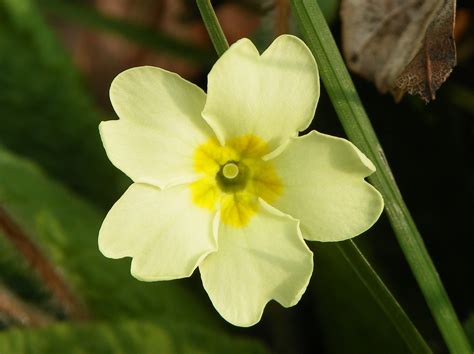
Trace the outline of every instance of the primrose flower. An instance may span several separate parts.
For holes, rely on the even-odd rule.
[[[282,35],[261,55],[249,39],[239,40],[216,62],[209,75],[207,95],[198,87],[175,74],[155,67],[138,67],[123,72],[113,81],[110,93],[113,106],[120,119],[100,123],[101,137],[109,158],[115,166],[127,174],[134,182],[108,213],[99,233],[99,248],[104,255],[111,258],[132,257],[131,272],[138,280],[153,281],[189,277],[198,266],[203,284],[216,310],[228,321],[239,326],[251,326],[259,321],[266,303],[272,299],[287,307],[295,305],[304,293],[313,270],[313,255],[303,240],[336,241],[348,239],[365,231],[378,219],[383,207],[381,195],[363,179],[375,171],[373,164],[349,141],[313,131],[299,138],[297,133],[306,129],[313,118],[319,96],[319,80],[316,62],[306,45],[294,36]]]

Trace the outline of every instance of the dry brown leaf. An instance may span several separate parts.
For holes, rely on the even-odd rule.
[[[398,101],[405,92],[419,95],[427,102],[435,98],[435,92],[450,74],[456,62],[456,54],[453,33],[455,10],[455,0],[343,0],[341,7],[343,50],[347,62],[351,70],[372,81],[381,92],[391,92]]]

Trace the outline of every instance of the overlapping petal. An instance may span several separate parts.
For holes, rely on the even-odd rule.
[[[207,95],[200,88],[175,74],[156,67],[138,67],[126,71],[117,76],[111,85],[110,95],[113,106],[121,120],[102,122],[100,126],[101,137],[108,156],[114,165],[123,171],[136,182],[149,183],[162,188],[168,186],[193,180],[197,177],[193,167],[193,153],[196,147],[215,135],[201,116]]]
[[[284,35],[277,38],[261,56],[250,40],[242,39],[231,46],[215,64],[208,77],[208,95],[203,116],[215,132],[221,143],[237,136],[252,134],[266,141],[271,152],[290,138],[308,127],[313,117],[319,96],[319,82],[317,66],[312,54],[304,43],[295,36]]]
[[[282,195],[272,204],[278,209],[300,220],[304,238],[309,240],[326,241],[341,241],[355,236],[365,231],[373,225],[379,217],[383,208],[383,200],[379,192],[363,179],[375,171],[375,167],[353,144],[346,140],[313,131],[305,136],[292,139],[283,152],[272,160],[283,185]]]
[[[101,136],[109,159],[135,182],[111,209],[104,221],[99,234],[99,249],[108,258],[133,257],[131,271],[136,278],[146,281],[175,279],[190,276],[199,265],[203,284],[214,306],[227,321],[237,326],[250,326],[258,322],[267,303],[273,299],[286,307],[295,305],[305,291],[313,270],[313,255],[303,240],[336,241],[348,239],[365,231],[378,219],[383,207],[382,196],[363,179],[375,171],[373,164],[349,141],[315,132],[297,138],[298,133],[308,127],[313,117],[319,97],[319,80],[316,62],[307,46],[297,37],[285,35],[277,38],[262,55],[248,39],[239,40],[217,61],[209,75],[207,98],[201,89],[177,75],[155,67],[140,67],[125,71],[114,80],[110,92],[112,104],[120,119],[101,123]],[[240,173],[230,177],[220,170],[232,163]]]
[[[260,320],[263,310],[268,301],[274,299],[286,307],[296,305],[306,288],[313,270],[312,252],[308,248],[299,232],[298,221],[288,216],[283,214],[261,201],[259,211],[251,220],[245,228],[236,228],[222,223],[219,228],[219,250],[205,258],[199,268],[204,286],[213,304],[221,315],[232,324],[240,326],[251,326]]]
[[[206,210],[193,206],[191,200],[191,191],[185,186],[179,186],[161,191],[155,187],[147,185],[134,183],[111,209],[103,222],[99,235],[99,248],[106,257],[112,258],[133,257],[131,272],[137,279],[149,281],[175,279],[190,276],[203,258],[217,249],[217,243],[212,229],[213,215]]]

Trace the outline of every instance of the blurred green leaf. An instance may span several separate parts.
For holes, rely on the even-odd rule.
[[[127,353],[132,354],[205,354],[264,354],[268,352],[255,341],[237,339],[210,331],[187,325],[160,325],[127,321],[122,323],[112,324],[103,323],[63,324],[54,325],[47,328],[24,330],[11,330],[0,334],[0,353],[29,354],[50,354],[57,353],[80,354],[102,354],[106,353],[123,354]]]
[[[179,281],[147,283],[136,280],[129,274],[130,259],[119,261],[107,259],[99,253],[97,245],[97,235],[104,214],[77,197],[57,183],[53,182],[34,165],[0,149],[0,202],[14,219],[43,251],[53,264],[57,266],[68,283],[85,302],[94,318],[103,319],[136,317],[151,319],[163,317],[185,319],[202,324],[213,323],[210,313],[215,313],[207,302],[203,306]]]
[[[0,88],[0,114],[1,120],[0,143],[13,150],[29,157],[43,166],[51,175],[62,180],[75,190],[84,194],[98,204],[109,205],[117,196],[117,172],[108,161],[99,138],[98,125],[103,115],[94,106],[81,83],[77,72],[70,60],[39,13],[32,0],[1,0],[0,5],[0,63]]]

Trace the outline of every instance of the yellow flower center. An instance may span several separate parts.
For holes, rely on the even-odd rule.
[[[245,226],[258,209],[258,197],[271,204],[281,194],[283,186],[271,162],[262,159],[269,151],[266,143],[261,139],[253,135],[246,135],[226,141],[224,146],[220,145],[216,139],[211,139],[197,148],[194,154],[194,169],[203,176],[191,185],[193,203],[198,206],[213,211],[220,207],[221,213],[221,222],[236,227]]]

